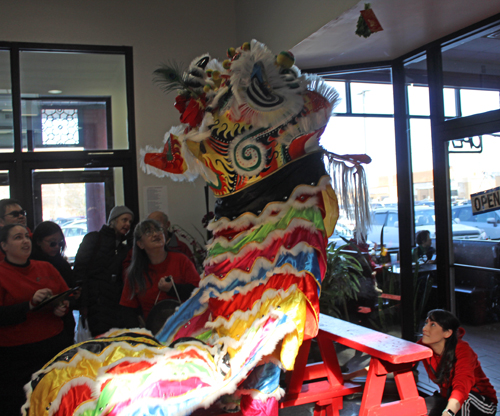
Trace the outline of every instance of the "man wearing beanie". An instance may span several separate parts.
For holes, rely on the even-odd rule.
[[[132,246],[132,236],[129,232],[134,218],[133,212],[127,206],[115,206],[110,212],[107,225],[103,225],[100,230],[88,233],[84,238],[75,257],[74,269],[77,279],[82,282],[81,313],[88,323],[89,328],[93,337],[103,334],[113,328],[135,327],[139,325],[134,316],[129,314],[126,308],[119,305],[123,287],[122,272],[122,263]]]

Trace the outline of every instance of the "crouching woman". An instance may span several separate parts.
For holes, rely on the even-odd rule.
[[[417,342],[433,349],[433,355],[423,362],[430,379],[439,386],[440,391],[425,399],[429,416],[467,416],[496,415],[497,399],[495,391],[482,369],[476,353],[462,338],[466,331],[460,326],[459,320],[450,312],[439,309],[429,311],[423,330],[423,337]]]

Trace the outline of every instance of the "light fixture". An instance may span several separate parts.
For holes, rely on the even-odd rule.
[[[62,92],[61,90],[53,89],[54,90],[49,90],[48,93],[53,94],[61,94]]]

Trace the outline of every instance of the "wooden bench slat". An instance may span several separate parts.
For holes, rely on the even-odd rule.
[[[320,314],[319,328],[323,336],[331,340],[389,362],[395,364],[419,361],[432,356],[432,351],[427,347],[417,344],[386,334],[325,315]]]

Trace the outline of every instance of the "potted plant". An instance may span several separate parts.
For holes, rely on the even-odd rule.
[[[349,244],[344,244],[337,248],[336,243],[332,242],[327,245],[327,270],[321,286],[320,309],[322,313],[342,319],[349,320],[349,315],[347,306],[347,302],[352,299],[357,301],[357,295],[360,290],[360,279],[363,275],[363,270],[361,264],[352,254],[341,252],[349,247]]]

